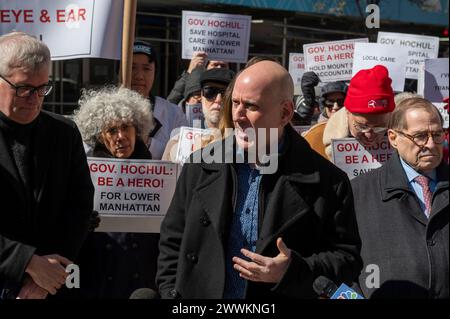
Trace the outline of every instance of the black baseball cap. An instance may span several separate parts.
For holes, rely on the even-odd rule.
[[[144,54],[148,56],[149,57],[149,61],[151,62],[155,61],[155,52],[151,45],[147,42],[139,40],[138,40],[134,42],[133,49],[133,54]]]
[[[201,76],[200,77],[200,81],[201,87],[203,87],[205,83],[210,82],[220,83],[226,85],[230,83],[234,76],[234,72],[228,69],[220,68],[214,68],[203,72]]]

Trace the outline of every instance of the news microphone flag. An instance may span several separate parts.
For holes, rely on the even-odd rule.
[[[341,284],[331,297],[330,299],[365,299],[348,286],[344,284]]]

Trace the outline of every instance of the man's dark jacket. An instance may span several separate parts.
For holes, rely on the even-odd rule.
[[[428,220],[420,206],[418,198],[408,184],[408,180],[400,161],[398,153],[394,153],[390,160],[382,167],[360,176],[351,181],[355,199],[355,208],[360,235],[362,243],[361,254],[364,264],[359,280],[360,287],[367,298],[449,298],[449,175],[448,165],[443,162],[437,168],[438,183],[432,198],[431,216]],[[379,288],[373,287],[377,280],[376,276],[378,272],[376,266],[379,270]]]
[[[350,183],[346,174],[311,149],[305,140],[296,133],[291,127],[287,126],[284,143],[284,151],[279,158],[277,173],[263,175],[261,183],[259,222],[259,235],[255,251],[265,256],[277,256],[276,238],[282,237],[288,248],[292,249],[292,259],[284,276],[277,285],[251,282],[247,285],[245,298],[316,298],[312,285],[316,277],[323,275],[338,283],[345,282],[350,283],[357,275],[361,267],[359,253],[360,245],[353,208],[353,201]],[[173,199],[161,227],[160,251],[157,280],[160,293],[163,298],[222,298],[225,281],[225,265],[226,245],[236,198],[237,178],[232,164],[202,162],[201,164],[184,164]],[[209,150],[215,146],[210,144]]]
[[[32,200],[26,193],[5,140],[4,132],[0,131],[0,294],[12,296],[17,294],[22,284],[25,269],[33,254],[41,255],[56,254],[74,260],[87,234],[90,216],[92,212],[94,188],[92,184],[80,133],[73,122],[60,116],[42,110],[33,129],[30,173],[32,177]]]

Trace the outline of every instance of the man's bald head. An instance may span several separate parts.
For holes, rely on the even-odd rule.
[[[236,130],[236,142],[244,149],[249,149],[253,147],[257,144],[261,146],[266,147],[271,144],[269,130],[276,129],[277,134],[276,141],[283,135],[284,128],[292,118],[293,114],[293,83],[289,74],[282,66],[275,62],[269,61],[261,61],[247,68],[237,77],[232,94],[232,113],[233,123]],[[255,130],[256,136],[256,140],[251,138],[245,131],[249,129]],[[266,138],[264,142],[258,141],[260,137],[260,131],[266,132],[261,138]]]
[[[248,84],[253,84],[253,86],[260,88],[262,92],[269,93],[278,99],[285,100],[293,100],[294,86],[292,78],[286,69],[276,62],[272,61],[262,61],[254,64],[245,69],[238,77],[235,82],[241,81]]]

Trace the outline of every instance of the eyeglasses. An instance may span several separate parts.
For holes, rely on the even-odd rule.
[[[41,98],[50,94],[53,88],[54,87],[50,84],[46,84],[38,87],[29,86],[25,85],[15,85],[1,75],[0,76],[1,80],[2,79],[10,85],[16,91],[15,94],[18,98],[19,97],[23,98],[32,96],[36,91],[38,95]]]
[[[327,108],[331,108],[335,106],[334,105],[336,102],[339,107],[343,107],[345,99],[339,99],[333,100],[325,99],[324,103]]]
[[[384,127],[370,127],[365,125],[354,123],[353,122],[353,127],[360,133],[367,133],[372,132],[376,134],[380,134],[386,132],[388,128]]]
[[[202,96],[204,96],[207,100],[211,101],[216,99],[217,95],[220,94],[223,98],[226,88],[222,88],[210,86],[209,86],[202,88]]]
[[[126,132],[128,133],[131,128],[134,127],[132,124],[126,124],[124,123],[123,125],[110,127],[109,128],[105,130],[106,134],[112,137],[116,137],[119,132],[119,131]]]
[[[404,132],[395,130],[395,132],[396,132],[404,136],[410,140],[419,147],[421,147],[421,148],[426,145],[430,137],[431,137],[434,143],[437,144],[441,144],[443,143],[445,139],[445,135],[444,131],[440,131],[434,132],[429,131],[412,135],[405,133]]]

